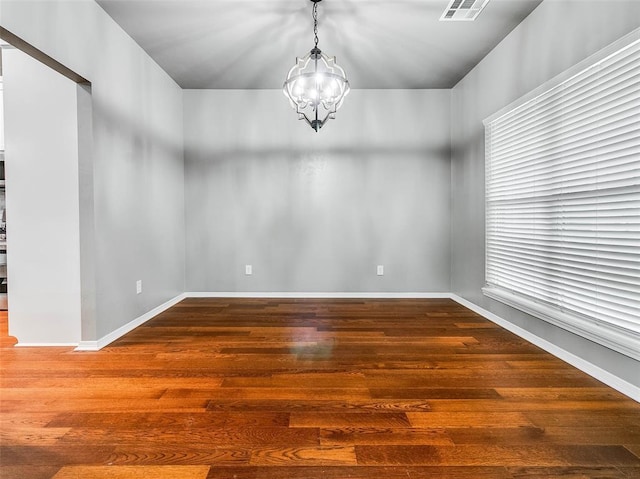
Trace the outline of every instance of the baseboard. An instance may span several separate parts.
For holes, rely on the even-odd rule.
[[[383,292],[186,292],[184,297],[199,298],[256,298],[313,299],[397,299],[446,299],[451,298],[451,293],[447,292]]]
[[[447,292],[405,292],[401,293],[393,292],[185,292],[157,307],[96,341],[82,341],[78,344],[43,344],[20,343],[15,346],[77,346],[76,351],[98,351],[117,339],[186,298],[270,298],[349,299],[451,299],[511,332],[552,354],[636,401],[640,402],[640,388],[567,351],[548,341],[537,336],[522,328],[509,322],[495,314],[455,294]]]
[[[81,341],[77,346],[76,351],[97,351],[103,348],[149,320],[188,297],[183,293],[162,304],[148,312],[142,315],[96,341]]]
[[[14,345],[14,347],[74,347],[78,346],[78,343],[23,343],[19,342]]]
[[[589,375],[636,401],[640,402],[640,388],[622,379],[584,359],[569,352],[546,340],[539,337],[520,327],[509,322],[495,314],[465,299],[454,294],[450,294],[450,298],[462,305],[511,332],[561,359]]]
[[[78,344],[74,343],[68,346],[77,346],[75,351],[98,351],[142,324],[188,297],[199,298],[322,298],[336,299],[345,298],[385,298],[389,299],[396,298],[400,299],[423,298],[429,299],[450,298],[451,294],[447,292],[437,293],[372,293],[368,292],[360,293],[330,292],[325,293],[309,292],[195,292],[187,292],[181,294],[130,322],[96,341],[82,341]]]

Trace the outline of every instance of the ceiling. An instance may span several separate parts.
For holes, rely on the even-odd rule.
[[[102,7],[181,87],[192,89],[263,89],[280,88],[296,57],[305,55],[313,46],[312,1],[302,0],[96,0]],[[451,88],[543,0],[491,0],[475,21],[441,22],[440,18],[449,0],[324,0],[319,5],[319,47],[332,57],[345,69],[352,88],[376,89],[397,88]]]

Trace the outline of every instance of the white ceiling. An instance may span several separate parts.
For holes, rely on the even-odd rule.
[[[303,0],[97,0],[104,10],[183,88],[208,89],[238,89],[281,88],[285,77],[296,56],[304,56],[313,46],[312,1]],[[440,18],[449,0],[324,0],[319,5],[319,47],[332,57],[345,69],[352,88],[451,88],[543,0],[491,0],[475,22],[440,22]]]

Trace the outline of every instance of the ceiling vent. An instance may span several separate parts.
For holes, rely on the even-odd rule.
[[[440,18],[440,21],[472,21],[476,19],[489,1],[490,0],[451,0],[449,4]]]

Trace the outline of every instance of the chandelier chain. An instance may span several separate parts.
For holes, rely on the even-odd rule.
[[[313,3],[312,14],[314,22],[314,38],[315,46],[317,47],[319,41],[318,36],[318,25],[317,10],[317,6],[318,4],[319,3],[315,2]]]

